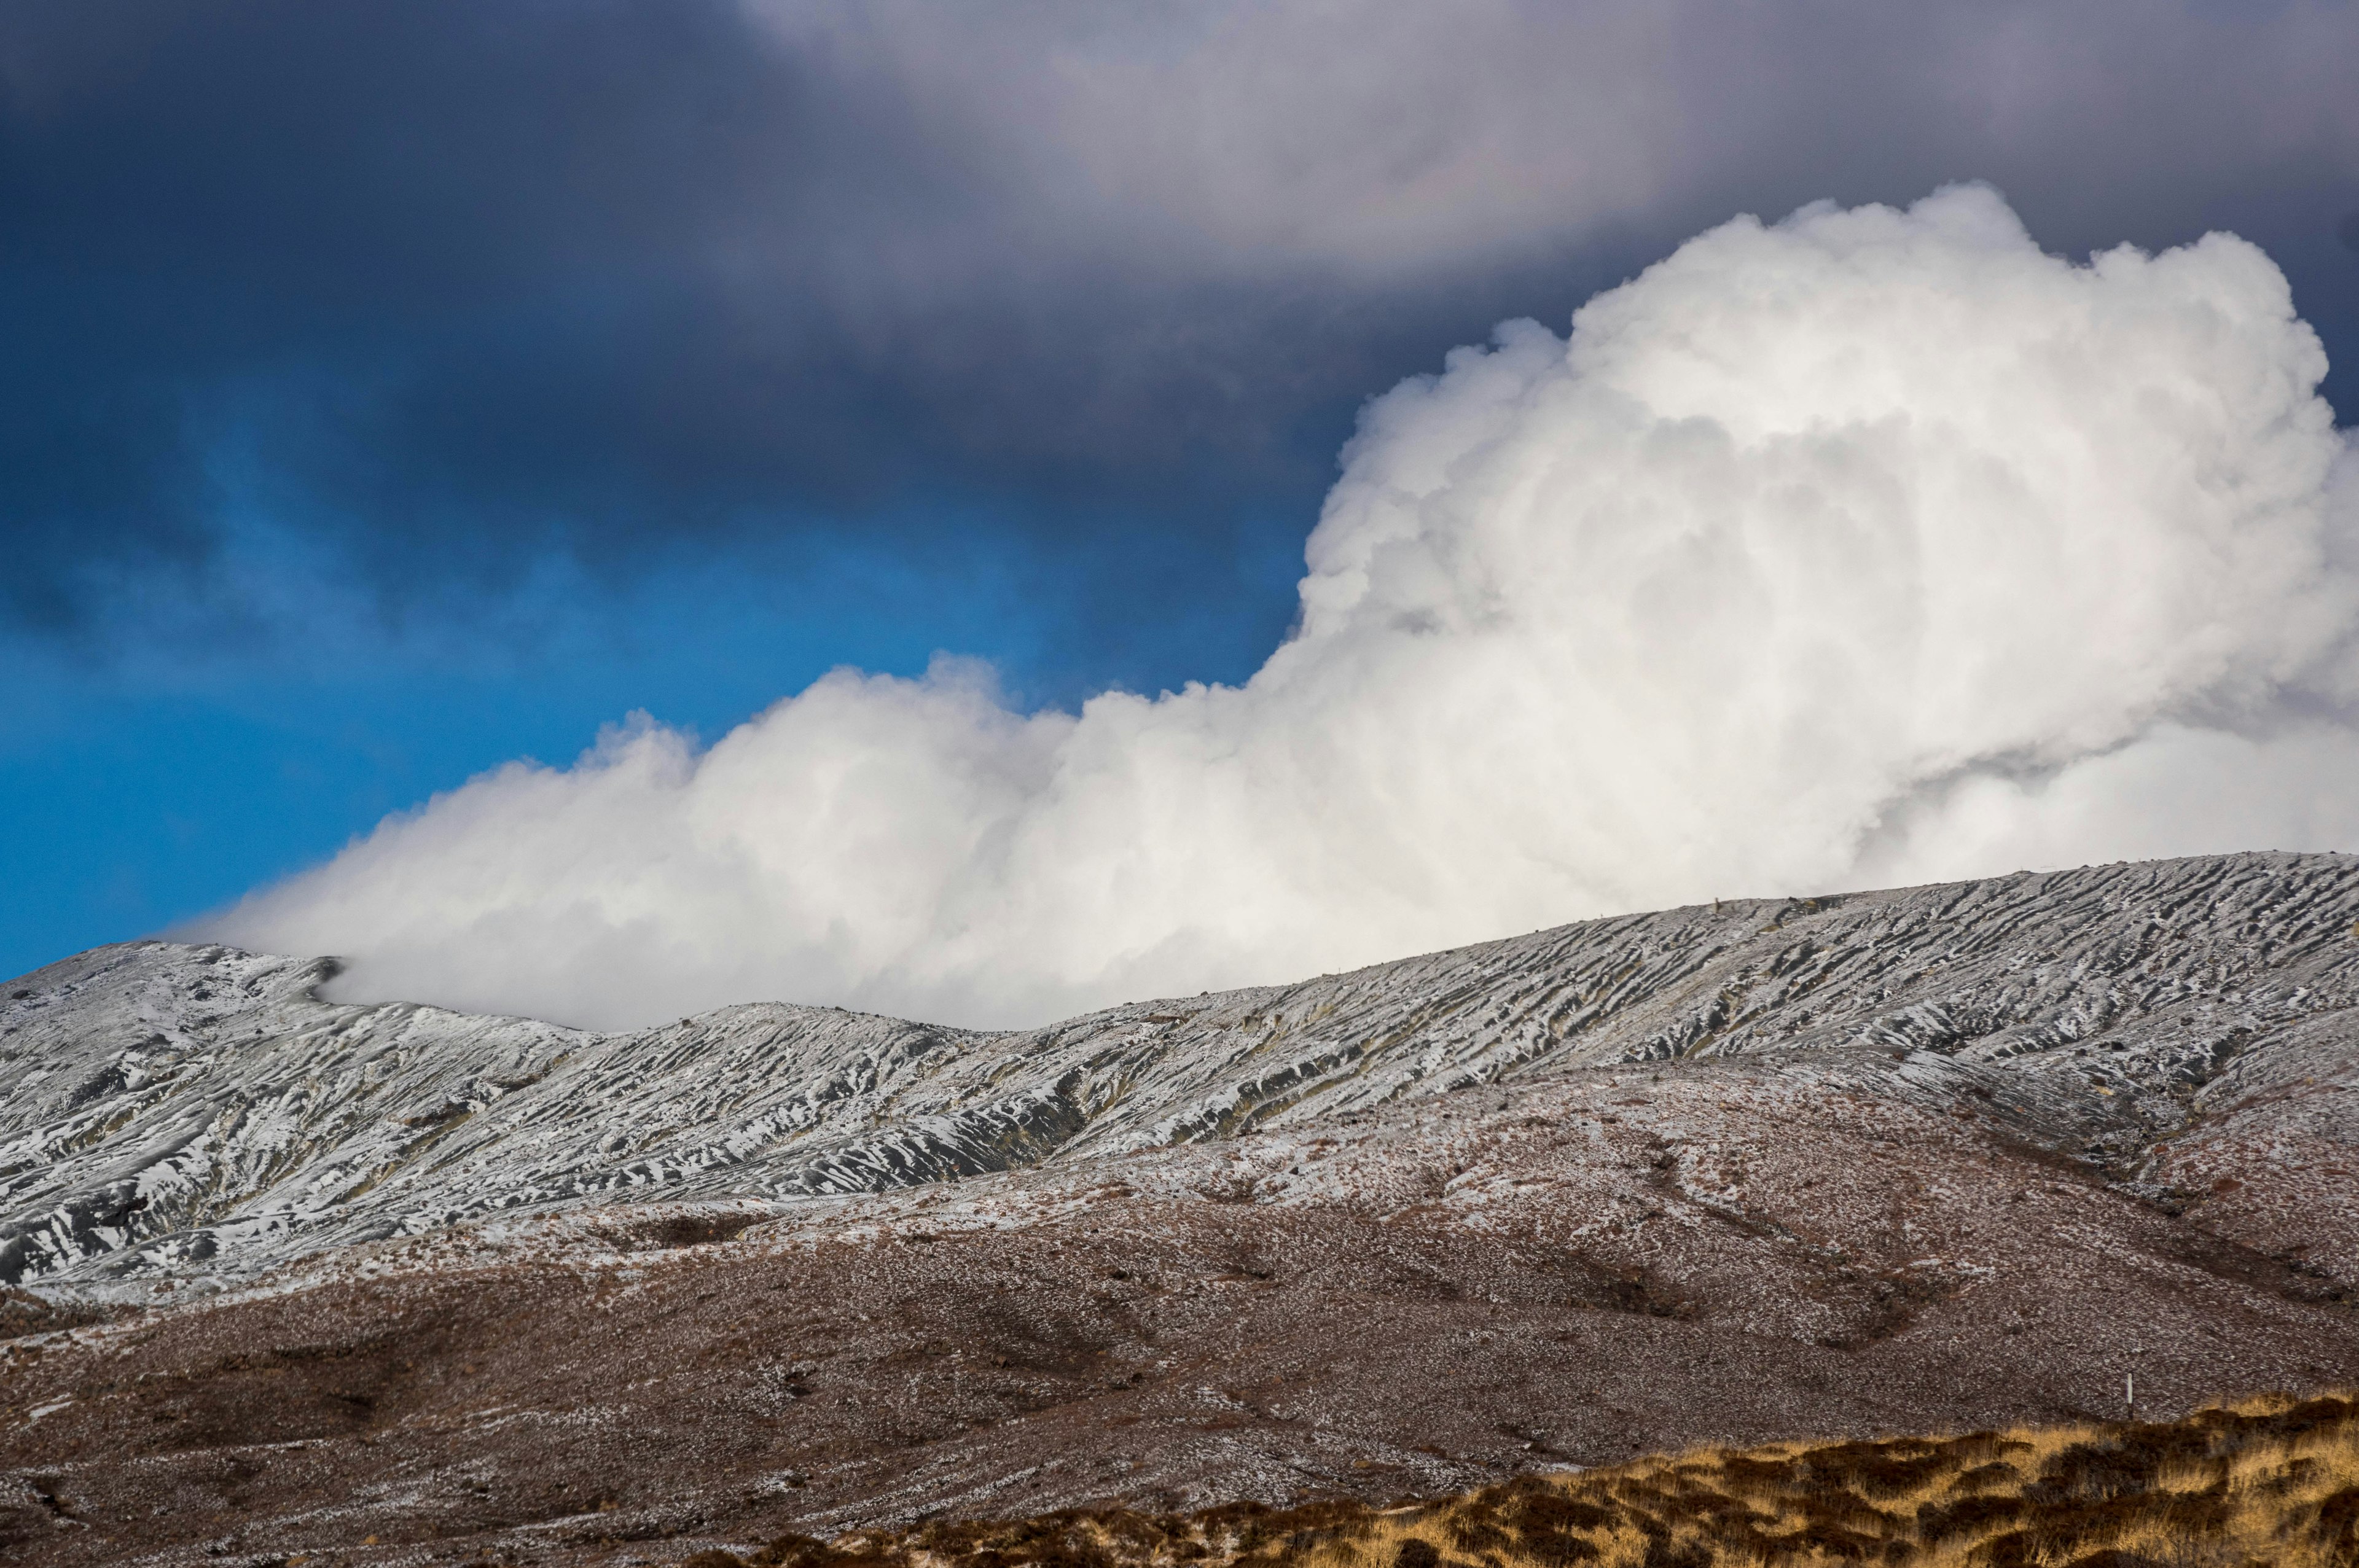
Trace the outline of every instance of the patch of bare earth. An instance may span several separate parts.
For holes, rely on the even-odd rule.
[[[705,1547],[750,1552],[777,1537],[1115,1504],[1153,1511],[1458,1492],[1563,1465],[1605,1466],[1686,1447],[2117,1418],[2133,1375],[2143,1412],[2176,1417],[2212,1399],[2359,1375],[2359,1322],[2334,1281],[2204,1218],[2118,1191],[2028,1141],[1995,1106],[1940,1108],[1846,1085],[1829,1053],[1802,1065],[1741,1059],[1556,1073],[1245,1138],[807,1206],[750,1229],[644,1210],[365,1249],[268,1288],[13,1338],[0,1356],[0,1548],[24,1563],[671,1563]]]

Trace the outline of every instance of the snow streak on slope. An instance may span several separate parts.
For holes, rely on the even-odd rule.
[[[747,1005],[639,1033],[603,1034],[406,1005],[332,1005],[313,994],[333,964],[155,943],[99,949],[16,981],[0,1018],[0,1281],[122,1282],[160,1275],[240,1276],[330,1249],[519,1209],[645,1198],[754,1201],[759,1213],[799,1200],[1234,1135],[1548,1069],[1776,1051],[1874,1050],[1904,1057],[1891,1091],[1935,1104],[1994,1104],[2038,1141],[2161,1181],[2174,1133],[2267,1086],[2277,1051],[2348,1069],[2359,1021],[2359,858],[2255,855],[2129,865],[1793,903],[1748,902],[1594,922],[1288,986],[1115,1008],[1034,1032],[976,1034],[821,1008]]]

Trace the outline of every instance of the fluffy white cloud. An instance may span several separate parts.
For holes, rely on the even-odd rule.
[[[2359,734],[2349,722],[2359,589],[2345,444],[2315,391],[2325,359],[2267,256],[2223,234],[2156,256],[2118,249],[2079,265],[2041,253],[1995,192],[1962,186],[1910,208],[1807,209],[1779,224],[1730,222],[1582,309],[1567,340],[1524,320],[1371,403],[1309,546],[1299,630],[1245,686],[1096,697],[1077,715],[1009,712],[984,668],[946,660],[919,682],[837,672],[700,752],[647,723],[614,731],[570,771],[513,764],[384,825],[327,866],[253,897],[205,929],[250,946],[348,956],[344,992],[622,1024],[764,997],[827,1001],[967,1023],[1025,1023],[1124,998],[1278,979],[1593,914],[1680,902],[2183,849],[2359,846]]]

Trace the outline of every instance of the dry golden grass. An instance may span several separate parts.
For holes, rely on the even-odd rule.
[[[828,1542],[786,1536],[749,1560],[764,1568],[1696,1568],[1829,1563],[1949,1568],[2359,1568],[2359,1399],[2332,1393],[2299,1400],[2277,1395],[2202,1411],[2179,1422],[2104,1424],[1817,1444],[1792,1443],[1739,1451],[1706,1448],[1594,1471],[1534,1476],[1461,1497],[1380,1510],[1358,1503],[1326,1502],[1279,1511],[1243,1504],[1190,1515],[1148,1515],[1119,1509],[1062,1512],[1014,1521],[929,1522],[902,1532],[854,1532]],[[743,1568],[748,1560],[712,1552],[690,1560],[693,1568]]]

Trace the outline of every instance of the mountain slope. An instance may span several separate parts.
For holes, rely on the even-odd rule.
[[[2170,1202],[2216,1204],[2292,1250],[2299,1215],[2359,1216],[2350,1162],[2359,994],[2359,859],[2251,854],[2113,867],[1816,900],[1737,903],[1593,922],[1291,985],[1122,1007],[1031,1032],[981,1034],[810,1007],[742,1006],[651,1031],[606,1035],[407,1005],[338,1006],[313,995],[332,965],[147,942],[93,951],[12,982],[0,1004],[0,1280],[107,1290],[162,1278],[239,1278],[326,1250],[512,1212],[657,1197],[778,1205],[1306,1124],[1550,1068],[1805,1052],[1898,1054],[1877,1091],[1940,1110],[1988,1108],[2024,1141],[2088,1160]],[[2321,1255],[2316,1266],[2350,1283],[2348,1261]]]
[[[1809,1052],[1607,1068],[1540,1068],[1506,1082],[1242,1137],[795,1204],[722,1241],[692,1206],[613,1206],[508,1217],[336,1252],[251,1287],[199,1297],[168,1289],[108,1323],[0,1341],[0,1521],[16,1498],[21,1553],[42,1563],[677,1562],[655,1542],[726,1542],[1116,1502],[1158,1509],[1454,1491],[1542,1467],[1603,1465],[1704,1443],[2118,1418],[2133,1376],[2141,1411],[2169,1416],[2219,1395],[2347,1382],[2359,1366],[2359,1316],[2328,1282],[2233,1243],[2024,1141],[2006,1114],[1956,1116],[1913,1103],[1923,1065],[1875,1052]]]
[[[2209,1400],[2359,1376],[2359,860],[2242,855],[1596,922],[1284,987],[1121,1008],[1038,1031],[983,1035],[810,1008],[751,1006],[627,1035],[316,999],[329,965],[154,943],[97,951],[0,989],[0,1256],[27,1286],[0,1298],[0,1548],[54,1563],[664,1562],[704,1544],[1114,1503],[1160,1509],[1442,1492],[1690,1444],[2093,1420],[2183,1411]]]

